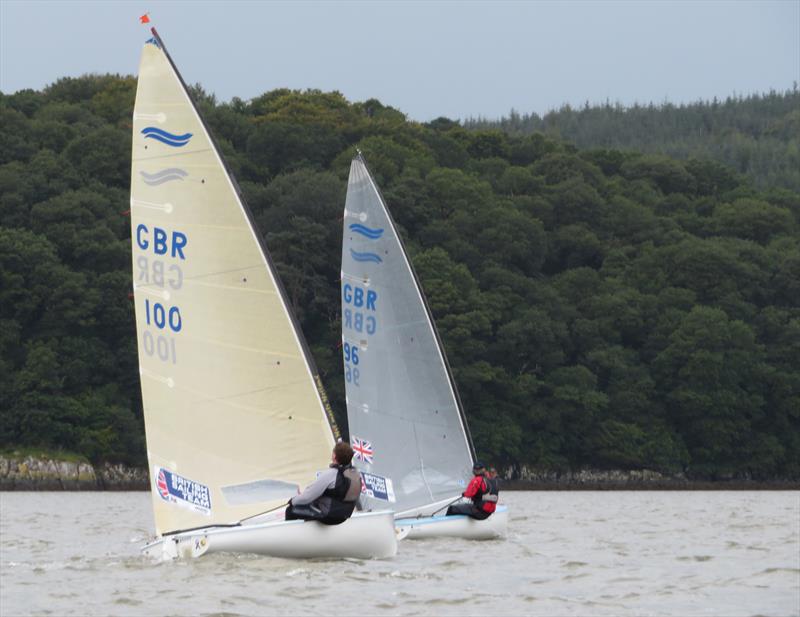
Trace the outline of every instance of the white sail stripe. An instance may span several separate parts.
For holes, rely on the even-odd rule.
[[[342,339],[343,343],[347,343],[351,345],[355,345],[361,350],[367,350],[368,346],[366,340],[364,339],[355,340],[346,338],[343,334]]]
[[[378,200],[385,212],[388,225],[402,250],[398,251],[402,254],[405,265],[409,272],[420,303],[425,307],[425,303],[405,251],[402,247],[399,236],[381,194],[363,163],[359,159],[359,164],[363,170],[378,198]],[[434,341],[437,341],[436,347],[439,359],[446,378],[448,386],[455,408],[459,409],[458,403],[445,362],[433,325],[430,320],[430,316],[427,310],[425,310],[426,320],[429,327],[431,335]],[[471,459],[472,455],[461,413],[459,412],[457,415],[469,457]]]
[[[140,363],[140,375],[144,377],[148,377],[155,380],[165,384],[171,388],[174,387],[175,383],[173,378],[169,376],[166,377],[150,370],[143,368]]]
[[[162,299],[167,300],[171,297],[169,292],[165,290],[161,289],[155,288],[151,285],[140,285],[135,282],[133,283],[134,291],[141,291],[144,293],[158,297]]]
[[[151,114],[139,113],[134,112],[133,117],[134,119],[143,120],[154,120],[160,123],[164,123],[167,119],[167,115],[165,113],[161,112],[155,114]]]
[[[157,203],[140,200],[131,198],[130,203],[131,207],[138,207],[155,210],[160,210],[169,213],[173,210],[173,205],[169,202],[161,204]]]
[[[340,275],[343,280],[346,279],[368,286],[370,285],[370,281],[369,277],[358,276],[341,271]]]
[[[249,221],[247,213],[239,197],[239,193],[233,183],[225,165],[215,148],[195,107],[185,88],[181,87],[180,90],[194,115],[197,119],[201,129],[205,136],[218,163],[225,171],[224,175],[244,218],[248,223],[253,238],[259,248],[261,247],[261,242]],[[303,347],[294,326],[294,321],[283,300],[281,304],[298,348],[301,352],[311,386],[316,396],[323,419],[329,428],[329,443],[332,448],[335,444],[335,438],[328,414],[326,410],[309,364],[302,351]],[[275,289],[279,289],[275,276],[265,254],[260,250],[264,265]],[[180,79],[171,63],[168,62],[169,67],[180,84]]]

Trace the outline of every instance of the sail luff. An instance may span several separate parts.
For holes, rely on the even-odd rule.
[[[409,257],[403,240],[397,229],[396,224],[380,189],[374,179],[367,163],[361,151],[358,151],[357,156],[363,165],[372,186],[379,198],[379,202],[396,238],[406,264],[413,278],[417,293],[426,313],[428,324],[436,341],[436,346],[447,376],[451,393],[456,403],[462,430],[473,462],[477,459],[463,406],[442,341],[431,310],[418,276]]]
[[[289,310],[289,298],[282,281],[277,274],[277,270],[268,248],[262,236],[256,232],[256,224],[251,211],[231,170],[219,153],[219,148],[213,135],[189,93],[187,85],[168,51],[155,27],[150,27],[153,34],[181,85],[185,96],[195,113],[197,118],[203,127],[212,146],[212,150],[219,164],[223,167],[226,176],[241,208],[248,222],[254,239],[259,245],[269,274],[273,284],[279,292],[286,315],[293,325],[293,331],[298,344],[302,350],[311,380],[318,393],[320,406],[324,411],[324,415],[330,426],[334,442],[342,437],[329,403],[315,362],[296,316],[293,311]]]

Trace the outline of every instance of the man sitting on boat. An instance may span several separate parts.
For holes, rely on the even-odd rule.
[[[486,477],[486,469],[482,463],[476,462],[473,467],[474,476],[461,496],[471,499],[471,503],[458,504],[450,506],[447,511],[446,515],[467,515],[475,519],[482,520],[487,518],[495,511],[499,492],[497,481]]]
[[[359,472],[350,465],[354,452],[348,442],[338,442],[332,452],[332,462],[329,468],[319,473],[317,479],[300,494],[290,499],[285,516],[286,520],[315,520],[325,524],[334,525],[340,524],[351,516],[361,492],[361,480]]]

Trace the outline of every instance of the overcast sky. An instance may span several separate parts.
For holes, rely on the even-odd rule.
[[[246,99],[278,87],[338,90],[353,102],[375,97],[422,122],[439,116],[496,118],[510,111],[543,113],[566,103],[573,105],[610,101],[624,104],[671,101],[676,103],[789,88],[800,79],[800,0],[718,1],[428,2],[372,2],[148,1],[144,2],[0,0],[0,90],[8,94],[24,88],[39,89],[61,77],[94,72],[136,74],[140,48],[148,33],[137,17],[147,11],[187,83],[199,83],[223,101],[236,96]]]

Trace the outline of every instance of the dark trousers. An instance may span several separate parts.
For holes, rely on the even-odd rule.
[[[485,512],[484,510],[477,508],[474,504],[468,503],[463,504],[458,504],[449,507],[446,514],[448,515],[466,515],[478,520],[483,520],[489,517],[491,513]]]
[[[320,520],[324,517],[321,511],[310,505],[294,505],[290,504],[286,509],[285,514],[285,520]]]

